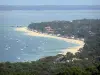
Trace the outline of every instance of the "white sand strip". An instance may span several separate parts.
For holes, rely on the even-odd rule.
[[[25,32],[26,35],[35,36],[43,37],[52,38],[65,41],[68,42],[76,44],[79,44],[79,46],[67,48],[68,49],[63,50],[61,54],[65,54],[64,55],[68,52],[70,52],[74,54],[77,52],[79,52],[77,51],[81,48],[83,48],[84,44],[85,43],[81,40],[72,39],[60,37],[55,36],[43,33],[38,32],[34,32],[27,29],[27,27],[22,27],[14,29],[17,31]]]

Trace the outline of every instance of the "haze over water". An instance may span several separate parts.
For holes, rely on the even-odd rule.
[[[18,25],[27,26],[32,22],[40,22],[45,21],[62,20],[67,20],[69,21],[79,19],[85,19],[83,18],[90,19],[100,19],[100,10],[49,10],[39,11],[29,10],[25,11],[19,10],[15,10],[13,11],[0,11],[0,61],[17,61],[36,60],[42,57],[49,56],[57,55],[57,54],[61,52],[62,48],[64,49],[65,48],[73,46],[76,46],[76,44],[67,43],[64,41],[59,40],[55,39],[47,38],[35,37],[24,35],[24,33],[22,32],[18,32],[14,30],[14,28],[8,26],[14,26]]]
[[[0,11],[0,25],[7,25],[5,26],[10,25],[24,25],[28,26],[28,24],[30,24],[32,22],[40,22],[47,21],[62,20],[67,20],[69,21],[77,19],[85,19],[83,18],[92,19],[99,19],[100,17],[100,10],[39,10],[41,11],[37,10],[39,11],[31,10],[25,10],[27,11],[23,10],[13,10],[11,11]]]

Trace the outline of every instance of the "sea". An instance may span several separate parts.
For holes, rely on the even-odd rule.
[[[100,10],[10,10],[12,11],[9,10],[5,11],[0,11],[0,62],[7,62],[5,61],[14,62],[18,62],[31,61],[35,61],[48,56],[54,56],[60,53],[65,49],[71,47],[77,46],[77,44],[69,43],[62,40],[55,39],[42,37],[30,36],[24,34],[26,33],[23,32],[15,31],[16,26],[21,26],[26,27],[31,23],[41,22],[45,22],[57,20],[61,20],[59,21],[65,20],[70,21],[78,19],[100,19]]]

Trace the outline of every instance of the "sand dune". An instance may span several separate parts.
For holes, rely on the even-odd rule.
[[[77,52],[78,52],[78,50],[84,46],[84,42],[80,40],[71,39],[60,37],[56,37],[58,36],[51,35],[44,33],[45,34],[38,32],[34,32],[27,29],[27,27],[22,27],[14,29],[17,31],[25,32],[25,35],[33,36],[37,36],[42,37],[52,38],[65,41],[68,42],[76,44],[79,44],[79,46],[73,47],[68,48],[63,50],[62,51],[60,54],[64,54],[64,55],[68,52],[70,52],[74,54]]]

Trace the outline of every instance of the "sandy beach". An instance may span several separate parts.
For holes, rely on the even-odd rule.
[[[70,52],[74,54],[77,52],[78,52],[78,50],[84,46],[84,42],[81,40],[70,39],[68,38],[59,37],[52,35],[47,34],[43,33],[45,34],[38,32],[34,32],[27,29],[27,27],[21,27],[19,28],[15,28],[16,32],[17,31],[25,32],[25,35],[33,36],[37,36],[42,37],[52,38],[65,41],[68,42],[76,44],[79,44],[79,46],[67,48],[63,50],[62,51],[60,54],[64,54],[64,55],[68,52]]]

